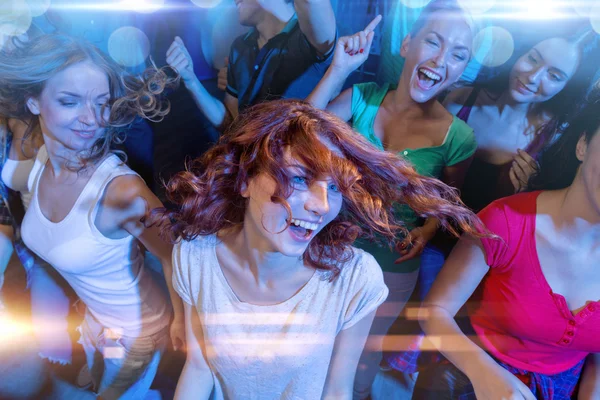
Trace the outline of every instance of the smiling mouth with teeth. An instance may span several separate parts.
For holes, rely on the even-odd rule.
[[[425,68],[420,68],[417,73],[420,85],[421,86],[426,89],[429,89],[435,85],[442,81],[442,77],[438,74],[435,73]]]
[[[312,234],[312,232],[318,229],[319,224],[292,218],[291,221],[287,220],[285,221],[290,223],[290,229],[294,230],[299,234],[303,236],[308,237]]]

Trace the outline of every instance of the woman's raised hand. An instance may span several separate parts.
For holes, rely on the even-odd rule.
[[[347,76],[362,65],[368,57],[374,36],[374,30],[382,19],[381,15],[379,15],[369,23],[365,29],[350,36],[346,36],[339,38],[336,46],[331,68],[338,71],[343,75]]]

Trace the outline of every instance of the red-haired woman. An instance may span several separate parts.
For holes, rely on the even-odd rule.
[[[446,227],[453,221],[468,232],[475,233],[478,220],[471,212],[461,207],[454,191],[439,181],[419,176],[407,162],[391,153],[379,151],[338,118],[298,101],[278,101],[257,105],[238,118],[214,148],[173,179],[168,186],[169,199],[178,206],[175,211],[162,213],[165,232],[174,240],[182,239],[175,246],[173,260],[173,287],[184,300],[187,343],[187,361],[177,387],[176,398],[208,398],[213,390],[217,398],[287,398],[291,399],[350,398],[356,368],[376,310],[388,294],[379,265],[371,255],[351,246],[357,237],[394,239],[403,226],[394,217],[393,206],[398,203],[406,204],[421,214],[439,218]]]

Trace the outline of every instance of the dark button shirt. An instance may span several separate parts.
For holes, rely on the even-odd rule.
[[[300,29],[296,15],[294,15],[281,32],[271,39],[259,51],[258,42],[259,34],[257,30],[253,29],[245,35],[238,37],[232,45],[229,60],[227,92],[238,99],[238,106],[239,110],[262,101],[283,98],[292,98],[303,99],[307,97],[324,75],[333,57],[333,49],[324,56],[320,56]]]

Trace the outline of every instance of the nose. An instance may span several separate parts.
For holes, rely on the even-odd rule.
[[[316,215],[321,216],[327,214],[329,211],[330,207],[328,199],[328,184],[325,182],[315,182],[310,188],[308,192],[308,197],[305,202],[305,209],[310,212]]]
[[[84,124],[90,126],[95,125],[96,121],[96,111],[93,107],[86,105],[84,105],[81,109],[80,113],[79,114],[79,121]]]
[[[433,59],[434,63],[436,67],[441,68],[445,65],[446,61],[446,57],[448,53],[446,50],[440,50],[437,54]]]
[[[538,84],[544,72],[544,68],[540,67],[531,71],[530,72],[527,77],[529,83],[534,84]]]

